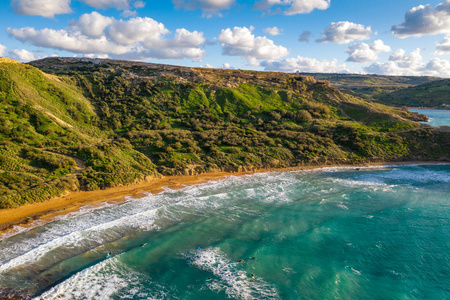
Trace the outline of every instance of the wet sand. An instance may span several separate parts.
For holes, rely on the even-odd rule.
[[[184,186],[202,183],[213,180],[219,180],[231,175],[235,176],[239,176],[261,172],[286,171],[298,171],[310,169],[318,169],[328,167],[355,167],[385,165],[424,164],[440,163],[438,162],[384,162],[382,163],[373,163],[361,165],[332,165],[310,166],[276,169],[265,169],[252,172],[233,172],[235,173],[224,172],[206,173],[198,175],[189,175],[169,176],[142,183],[103,190],[71,192],[64,196],[54,198],[44,202],[28,204],[12,209],[4,209],[0,210],[0,239],[14,235],[14,226],[19,225],[25,230],[41,226],[54,220],[59,216],[79,211],[84,206],[89,205],[92,211],[103,207],[105,202],[109,204],[118,204],[123,202],[130,198],[137,198],[143,197],[149,193],[154,194],[162,192],[166,187],[172,189],[183,188]]]

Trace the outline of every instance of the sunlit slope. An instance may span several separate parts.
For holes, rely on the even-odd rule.
[[[425,160],[446,160],[450,151],[448,133],[426,128],[414,121],[418,116],[403,110],[365,101],[355,96],[343,93],[325,81],[319,81],[311,77],[285,73],[193,68],[112,60],[67,58],[48,58],[24,65],[3,58],[0,64],[0,207],[10,207],[29,202],[40,201],[76,189],[92,190],[139,182],[163,174],[194,174],[221,170],[232,171],[338,163],[350,164],[374,161]]]
[[[391,160],[408,159],[419,145],[410,145],[406,134],[421,135],[420,125],[410,120],[420,120],[418,116],[399,109],[365,101],[360,98],[343,93],[326,82],[306,76],[276,72],[266,72],[196,68],[113,60],[64,58],[50,58],[31,63],[46,72],[78,78],[79,85],[90,92],[90,98],[97,109],[102,127],[110,129],[128,139],[134,147],[152,159],[157,165],[160,172],[166,174],[201,172],[210,170],[292,166],[333,162],[355,162],[371,160]],[[440,148],[433,153],[434,158],[440,157]]]
[[[403,89],[390,93],[381,94],[375,98],[380,102],[389,105],[414,107],[445,108],[450,108],[450,79],[444,79]]]
[[[139,164],[138,161],[148,161],[145,169],[152,174],[153,166],[146,157],[137,152],[122,146],[110,146],[110,154],[107,161],[98,157],[94,158],[94,154],[103,155],[101,148],[110,142],[111,132],[99,129],[96,125],[98,117],[90,101],[83,96],[82,92],[70,79],[47,74],[31,66],[4,58],[0,60],[0,207],[8,207],[24,203],[44,200],[71,190],[80,188],[80,180],[98,175],[92,168],[114,161]],[[81,160],[71,156],[69,149],[76,149],[80,154],[85,153]],[[122,181],[110,173],[111,180],[104,185],[113,185]],[[120,171],[135,172],[133,166]],[[143,172],[139,171],[133,176],[137,178],[142,177]],[[89,183],[85,183],[85,188],[89,188]]]

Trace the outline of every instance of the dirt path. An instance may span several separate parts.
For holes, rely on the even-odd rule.
[[[72,175],[76,175],[80,173],[85,169],[86,169],[86,164],[81,159],[71,156],[55,152],[51,150],[53,148],[40,148],[39,150],[56,155],[67,158],[69,158],[75,161],[77,165],[77,169],[73,173],[65,175],[66,176]]]

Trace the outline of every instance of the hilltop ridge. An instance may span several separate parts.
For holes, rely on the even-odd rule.
[[[93,190],[135,183],[164,175],[195,174],[221,170],[237,171],[325,164],[350,164],[379,161],[428,160],[449,160],[449,134],[425,127],[413,120],[420,120],[420,115],[370,102],[342,92],[326,81],[317,80],[312,77],[285,73],[193,68],[102,59],[72,58],[47,58],[26,64],[0,63],[0,207],[4,208],[47,199],[71,190]]]

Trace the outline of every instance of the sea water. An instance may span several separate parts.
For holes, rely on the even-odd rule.
[[[426,115],[430,118],[428,122],[424,122],[422,123],[428,124],[435,127],[440,126],[450,126],[450,110],[448,109],[425,109],[413,108],[415,109],[410,109],[411,112],[415,112]]]
[[[235,177],[151,195],[82,215],[70,215],[60,220],[3,240],[0,244],[0,296],[42,299],[339,299],[450,299],[450,165],[411,165],[364,168],[332,168],[313,171],[264,173]],[[112,253],[112,258],[105,258],[108,252]]]

